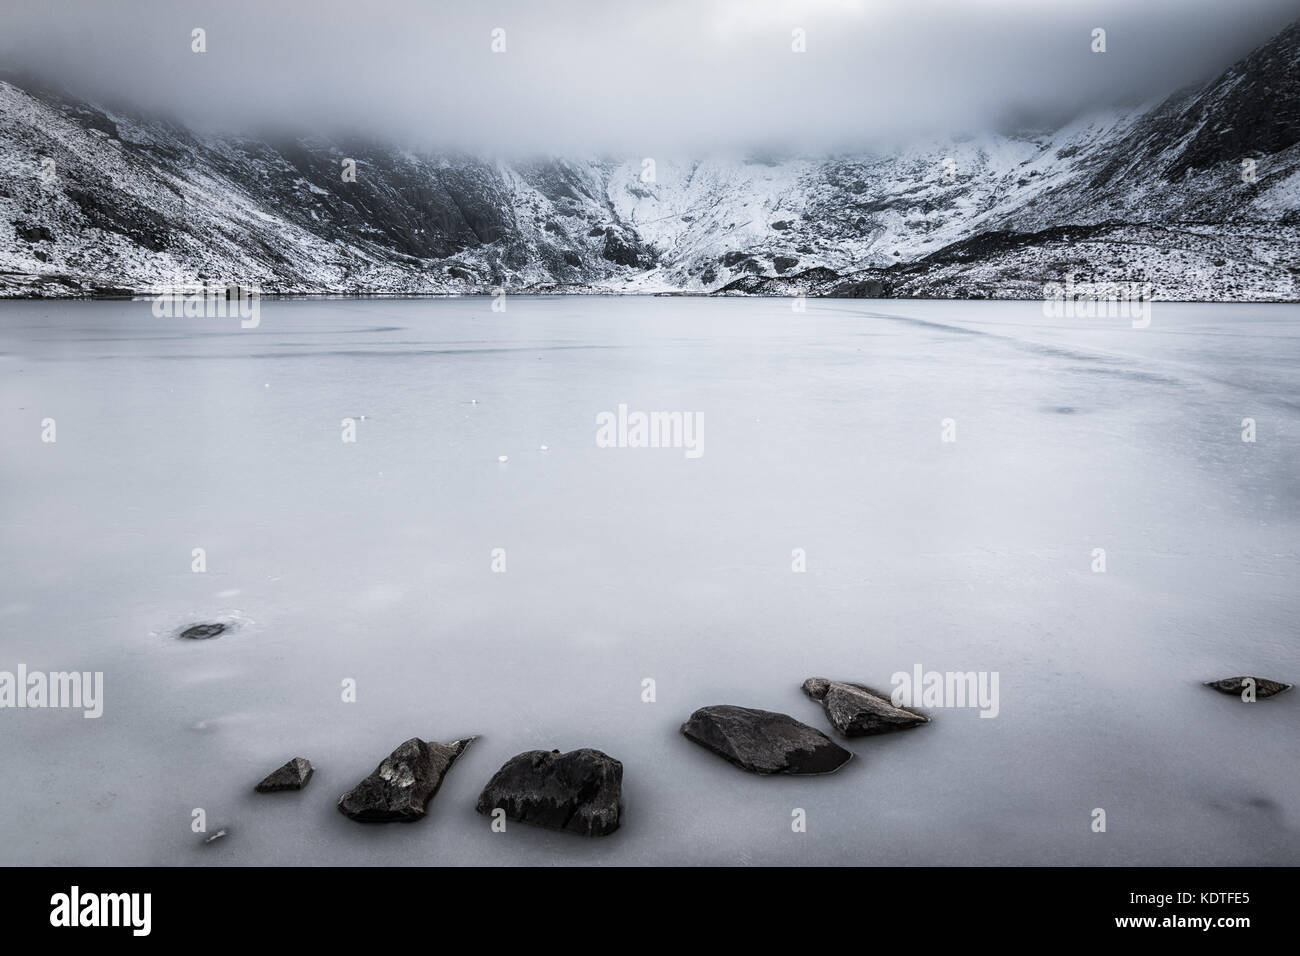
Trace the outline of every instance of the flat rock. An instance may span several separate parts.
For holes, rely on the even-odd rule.
[[[266,777],[255,786],[255,791],[263,793],[290,790],[300,790],[305,787],[313,773],[313,769],[309,761],[300,757],[295,757]]]
[[[866,736],[898,731],[929,722],[930,718],[896,706],[888,699],[862,685],[814,677],[805,681],[801,687],[809,697],[822,703],[829,721],[840,734],[847,737]]]
[[[199,640],[208,639],[216,637],[223,633],[227,628],[226,624],[218,622],[194,625],[186,629],[179,634],[179,638]]]
[[[811,774],[830,773],[840,768],[852,755],[821,732],[785,714],[731,705],[716,705],[698,709],[680,729],[684,735],[744,770],[760,774]]]
[[[478,798],[476,810],[489,816],[499,807],[508,820],[591,836],[604,836],[618,829],[621,817],[621,785],[623,769],[621,762],[596,749],[578,749],[566,753],[539,751],[524,752],[508,760],[490,780]]]
[[[375,771],[338,799],[338,809],[347,816],[361,822],[412,822],[425,816],[427,805],[436,794],[447,772],[458,757],[475,738],[471,737],[445,744],[412,738],[404,742],[379,764]]]
[[[1275,695],[1291,688],[1292,684],[1255,677],[1240,676],[1205,682],[1205,685],[1222,693],[1240,697],[1245,689],[1247,681],[1254,681],[1256,699],[1264,699]]]

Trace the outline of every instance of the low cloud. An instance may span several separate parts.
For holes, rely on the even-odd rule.
[[[1033,0],[472,0],[319,0],[273,3],[257,0],[67,0],[8,11],[0,51],[6,62],[67,84],[79,93],[171,112],[193,124],[335,134],[341,129],[372,133],[420,146],[527,152],[605,151],[647,156],[743,147],[802,152],[1012,124],[1053,125],[1089,109],[1146,101],[1211,77],[1290,22],[1294,4],[1277,0],[1108,0],[1044,3]],[[1107,53],[1092,53],[1091,34],[1097,26],[1107,31]],[[191,53],[191,31],[205,30],[207,53]],[[504,29],[505,53],[492,53],[492,30]],[[806,53],[792,52],[794,29],[805,31]]]

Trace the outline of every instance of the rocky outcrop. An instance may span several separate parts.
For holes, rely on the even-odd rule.
[[[610,226],[604,232],[605,239],[601,252],[603,258],[616,264],[636,268],[642,265],[644,254],[635,241],[625,235],[621,235]]]
[[[508,820],[591,836],[602,836],[614,832],[620,825],[622,768],[621,762],[596,749],[579,749],[567,753],[531,751],[514,756],[493,776],[478,798],[476,810],[490,816],[499,808]]]
[[[852,755],[819,731],[784,714],[731,705],[715,705],[698,709],[680,729],[684,735],[744,770],[760,774],[788,774],[797,775],[830,773],[840,768]]]
[[[313,768],[309,761],[300,757],[295,757],[267,776],[255,786],[255,791],[261,793],[275,792],[289,790],[300,790],[304,788],[313,774]]]
[[[907,729],[930,721],[928,717],[893,705],[890,700],[884,698],[862,685],[816,677],[805,681],[801,687],[809,697],[822,703],[828,719],[838,732],[847,737],[867,736]]]
[[[428,803],[432,800],[453,763],[475,738],[470,737],[445,744],[412,738],[404,742],[379,764],[375,771],[338,799],[338,809],[347,816],[361,822],[412,822],[425,816]]]

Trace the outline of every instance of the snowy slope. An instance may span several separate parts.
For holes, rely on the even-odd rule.
[[[546,158],[522,163],[455,155],[423,155],[387,143],[210,139],[162,121],[105,111],[24,80],[0,83],[0,295],[76,295],[150,291],[203,279],[244,283],[281,293],[458,293],[491,291],[662,292],[837,295],[1038,297],[1044,284],[1072,275],[1085,280],[1150,282],[1159,298],[1294,301],[1300,246],[1300,25],[1296,23],[1206,87],[1142,109],[1082,117],[1051,133],[983,136],[956,142],[918,144],[891,154],[792,158],[656,158],[650,170],[641,158]],[[357,164],[354,183],[341,175],[347,158]],[[1242,173],[1244,158],[1255,161],[1253,181]]]

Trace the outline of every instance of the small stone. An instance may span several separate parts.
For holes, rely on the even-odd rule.
[[[347,816],[361,822],[412,822],[425,816],[428,804],[436,794],[447,772],[458,757],[475,738],[471,737],[445,744],[412,738],[403,743],[381,762],[374,772],[338,799],[338,809]]]
[[[862,685],[811,677],[803,683],[802,688],[809,697],[822,703],[829,721],[841,735],[848,737],[868,736],[905,729],[929,722],[928,717],[894,706],[892,702]]]
[[[255,791],[263,793],[303,789],[313,774],[313,768],[307,759],[299,757],[295,757],[266,777],[255,786]]]
[[[760,774],[782,773],[796,775],[829,773],[839,769],[853,755],[819,731],[784,714],[731,705],[714,705],[697,710],[680,729],[684,735],[744,770]]]
[[[1266,699],[1291,688],[1292,684],[1255,677],[1242,676],[1226,678],[1216,681],[1204,682],[1206,686],[1225,694],[1236,696],[1242,696],[1246,689],[1248,681],[1254,681],[1254,692],[1256,699]]]
[[[508,456],[504,455],[500,455],[502,456],[498,456],[498,462],[503,463],[508,462]]]
[[[223,633],[228,626],[223,623],[208,623],[191,626],[180,633],[179,637],[183,639],[203,640],[213,638]]]
[[[513,757],[496,772],[482,792],[476,804],[476,812],[491,816],[494,810],[501,809],[508,820],[591,836],[603,836],[615,831],[620,824],[622,763],[596,749],[579,749],[562,754],[558,751],[529,751]]]

